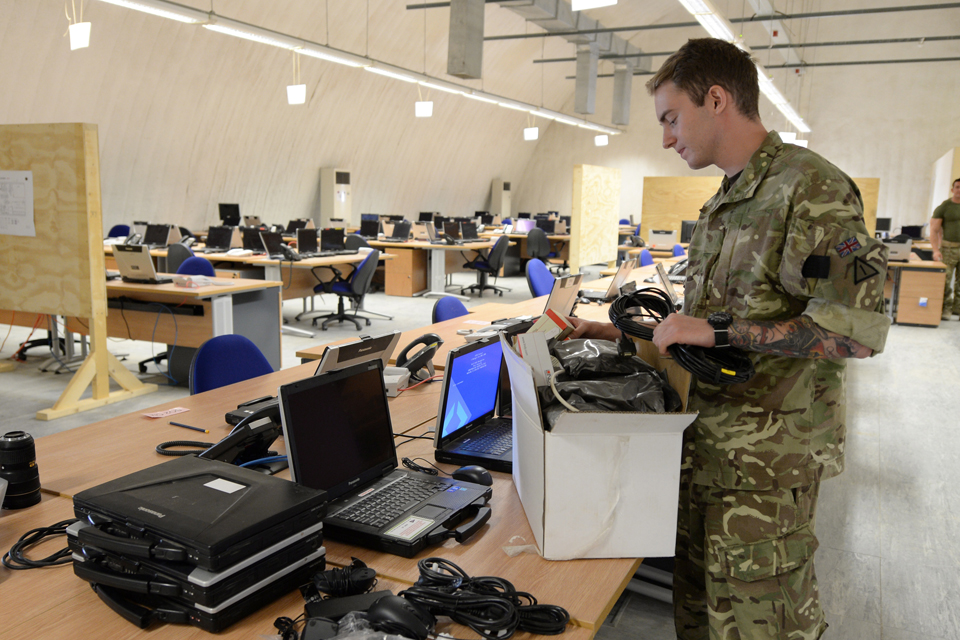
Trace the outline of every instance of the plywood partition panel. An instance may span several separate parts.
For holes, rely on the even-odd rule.
[[[589,165],[575,165],[573,178],[572,225],[569,258],[571,273],[578,273],[581,265],[611,262],[616,259],[618,239],[618,222],[620,214],[621,170]]]

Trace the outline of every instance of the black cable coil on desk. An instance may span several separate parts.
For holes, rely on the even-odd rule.
[[[432,614],[446,616],[468,627],[486,639],[497,640],[510,638],[516,630],[543,635],[556,635],[563,632],[570,619],[567,611],[559,606],[538,604],[536,598],[529,593],[517,591],[509,581],[498,577],[470,577],[458,566],[442,558],[432,557],[419,561],[420,578],[415,585],[403,591],[400,595],[428,609]]]
[[[733,384],[746,382],[755,374],[752,362],[743,351],[732,347],[719,349],[680,344],[672,344],[666,349],[681,367],[697,376],[702,381],[714,384]],[[674,311],[673,303],[665,292],[655,287],[647,287],[636,292],[620,296],[610,305],[609,316],[612,323],[624,334],[647,341],[653,341],[653,330],[649,325],[636,321],[635,317],[654,320],[658,324]]]

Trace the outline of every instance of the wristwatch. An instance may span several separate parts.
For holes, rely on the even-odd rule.
[[[707,319],[708,323],[714,328],[715,342],[716,348],[724,348],[729,346],[728,329],[734,318],[728,312],[713,312]]]

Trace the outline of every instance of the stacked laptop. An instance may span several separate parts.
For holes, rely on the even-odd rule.
[[[313,574],[324,569],[323,524],[327,500],[325,493],[228,463],[191,456],[184,456],[81,492],[74,497],[74,511],[79,521],[68,528],[68,544],[73,554],[74,574],[89,582],[104,604],[143,629],[155,621],[189,624],[216,633],[308,581]]]

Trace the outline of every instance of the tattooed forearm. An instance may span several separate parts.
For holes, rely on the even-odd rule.
[[[773,322],[752,321],[736,318],[729,328],[729,341],[732,346],[749,351],[800,358],[864,358],[872,355],[872,350],[852,339],[823,329],[807,317],[801,316],[787,321]]]

